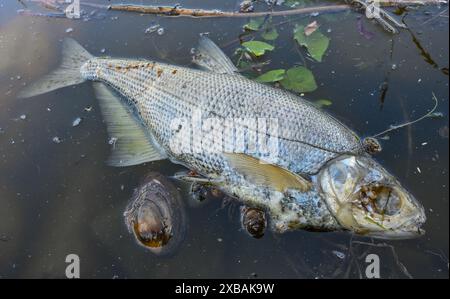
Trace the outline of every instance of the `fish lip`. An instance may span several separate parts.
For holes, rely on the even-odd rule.
[[[416,228],[409,230],[388,231],[384,231],[370,232],[364,235],[377,239],[394,240],[400,240],[415,239],[424,236],[426,232],[423,228],[419,227],[416,227]]]

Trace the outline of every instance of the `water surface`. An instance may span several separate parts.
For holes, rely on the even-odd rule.
[[[198,204],[184,194],[188,207],[189,227],[187,239],[176,254],[169,258],[157,257],[136,244],[133,236],[128,233],[122,215],[134,188],[150,170],[169,175],[184,168],[166,161],[125,168],[114,168],[104,165],[110,150],[106,130],[90,82],[28,99],[17,99],[17,92],[26,84],[47,73],[58,65],[62,38],[69,36],[80,42],[92,54],[102,56],[155,59],[181,65],[190,65],[190,49],[196,45],[199,33],[206,32],[235,60],[234,52],[239,46],[239,38],[248,19],[212,19],[170,18],[99,10],[89,21],[23,16],[16,14],[22,7],[18,1],[0,0],[0,278],[41,277],[64,277],[65,257],[72,252],[81,257],[81,275],[85,278],[248,278],[359,277],[364,275],[365,255],[376,252],[381,258],[381,276],[388,278],[448,278],[449,195],[448,188],[448,12],[436,17],[446,6],[411,9],[401,16],[409,28],[396,35],[388,34],[379,26],[363,18],[362,25],[374,35],[369,40],[358,31],[358,20],[362,15],[354,11],[304,17],[274,18],[280,35],[275,42],[276,50],[264,57],[272,61],[264,70],[306,64],[313,72],[320,88],[305,95],[309,100],[330,99],[333,105],[324,108],[363,136],[369,136],[396,124],[420,117],[433,106],[432,91],[436,94],[443,117],[425,120],[413,126],[389,134],[389,140],[382,140],[383,151],[375,158],[392,172],[425,206],[428,220],[425,226],[427,234],[419,239],[399,241],[379,241],[353,236],[347,233],[315,233],[300,231],[279,235],[268,233],[261,239],[252,239],[240,228],[238,204],[214,200]],[[308,23],[316,19],[332,41],[322,63],[312,62],[296,45],[292,37],[293,23]],[[183,2],[183,6],[215,9],[234,10],[238,1],[207,1],[192,0]],[[143,33],[151,24],[160,24],[165,30],[163,35]],[[71,127],[77,116],[83,119],[79,126]],[[159,1],[164,4],[175,4],[177,1]],[[57,137],[63,142],[55,143],[53,137]],[[136,1],[151,4],[156,1]]]

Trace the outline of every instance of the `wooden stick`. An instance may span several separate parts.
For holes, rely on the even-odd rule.
[[[336,5],[331,5],[312,7],[294,9],[279,11],[257,12],[244,13],[238,12],[228,12],[216,10],[191,9],[178,7],[156,6],[145,6],[126,4],[120,4],[116,5],[112,5],[108,6],[108,10],[119,11],[136,12],[146,14],[152,14],[170,16],[204,17],[258,17],[270,15],[273,16],[281,16],[303,14],[316,12],[348,10],[352,7],[346,4]]]

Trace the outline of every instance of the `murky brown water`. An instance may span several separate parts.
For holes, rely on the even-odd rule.
[[[433,106],[431,92],[436,93],[442,118],[425,120],[413,126],[390,134],[390,139],[383,141],[384,150],[376,158],[397,176],[425,206],[427,211],[426,236],[415,240],[376,242],[378,247],[357,243],[372,241],[342,233],[314,233],[300,231],[283,235],[266,234],[262,239],[251,239],[240,227],[237,205],[224,205],[220,200],[194,204],[187,196],[189,224],[188,236],[181,248],[172,258],[159,258],[137,245],[125,226],[122,215],[133,190],[143,176],[151,170],[170,175],[183,168],[166,161],[125,168],[114,168],[104,165],[109,153],[108,138],[91,85],[86,83],[29,99],[17,99],[16,95],[24,83],[33,81],[58,65],[61,41],[66,36],[72,36],[95,55],[153,58],[183,65],[190,63],[190,49],[196,45],[199,33],[207,31],[230,57],[239,45],[237,40],[247,19],[207,19],[169,18],[104,11],[106,17],[88,21],[20,16],[15,12],[23,7],[17,1],[0,0],[0,277],[64,277],[65,256],[74,252],[81,257],[81,276],[87,278],[137,277],[142,278],[168,278],[175,277],[226,278],[349,277],[358,277],[365,266],[365,253],[376,253],[381,256],[381,277],[421,277],[448,278],[449,195],[448,188],[448,76],[443,69],[448,67],[448,13],[433,19],[434,15],[447,7],[425,7],[410,11],[403,17],[410,29],[393,36],[385,32],[378,26],[364,19],[364,28],[375,35],[370,41],[359,34],[357,27],[358,12],[348,12],[316,17],[331,39],[330,47],[322,63],[306,62],[315,75],[320,88],[306,96],[313,100],[328,98],[334,103],[327,110],[365,137],[383,130],[390,125],[419,117]],[[267,56],[272,62],[268,68],[289,67],[302,62],[292,38],[292,24],[286,23],[278,27],[280,35],[275,43],[277,49]],[[234,10],[237,1],[191,1],[183,2],[183,6]],[[143,33],[153,23],[158,23],[166,30],[163,35]],[[291,22],[310,22],[315,17],[307,16]],[[72,127],[72,122],[77,117],[83,118],[80,126]],[[381,85],[388,87],[383,102]],[[56,135],[63,141],[58,144],[51,141]],[[173,4],[177,1],[159,1],[165,4]],[[89,106],[94,107],[90,113],[84,110]],[[140,1],[152,4],[156,1]]]

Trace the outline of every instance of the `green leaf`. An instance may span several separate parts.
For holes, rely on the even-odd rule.
[[[321,108],[325,106],[329,106],[332,105],[332,101],[327,99],[320,99],[312,103],[316,106],[316,107]]]
[[[260,28],[264,21],[264,17],[262,18],[252,18],[248,23],[243,26],[245,30],[257,31]]]
[[[271,28],[273,29],[266,30],[260,35],[266,40],[272,41],[273,40],[277,39],[277,38],[279,35],[276,29],[277,28]]]
[[[256,78],[257,83],[258,82],[265,83],[275,82],[279,81],[283,79],[285,74],[285,70],[283,69],[275,69],[277,70],[272,70],[265,73]]]
[[[248,51],[258,57],[263,55],[266,51],[270,51],[274,50],[274,47],[271,45],[267,43],[260,41],[250,41],[242,43],[242,46],[248,50],[246,51]]]
[[[314,76],[311,71],[306,68],[302,66],[298,66],[300,67],[295,67],[287,70],[285,78],[282,80],[280,82],[284,88],[297,92],[309,92],[313,91],[318,88]]]
[[[319,29],[318,29],[308,36],[305,35],[304,30],[305,26],[297,26],[294,30],[294,38],[300,46],[306,47],[309,53],[316,61],[321,62],[323,56],[327,49],[329,45],[329,38],[322,34]]]

